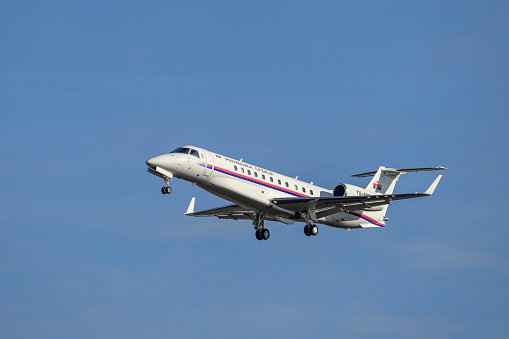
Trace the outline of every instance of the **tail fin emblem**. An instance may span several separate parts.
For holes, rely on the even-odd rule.
[[[377,183],[373,183],[373,189],[375,189],[375,191],[381,191],[382,189],[382,185],[381,185]]]

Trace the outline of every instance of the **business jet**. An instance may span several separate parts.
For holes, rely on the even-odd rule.
[[[192,198],[185,215],[196,217],[217,217],[221,219],[241,219],[252,220],[257,240],[268,240],[271,232],[265,227],[265,221],[277,221],[288,225],[298,222],[305,222],[304,232],[305,236],[315,236],[319,233],[316,223],[347,230],[364,228],[383,227],[388,219],[385,215],[389,204],[393,201],[428,196],[432,195],[442,176],[438,176],[427,190],[423,193],[393,194],[395,184],[401,175],[409,172],[445,170],[445,167],[398,169],[380,167],[375,171],[352,175],[352,177],[372,177],[367,187],[363,188],[349,184],[340,183],[331,190],[293,178],[237,160],[195,146],[182,146],[167,154],[158,155],[147,160],[148,172],[164,179],[165,183],[161,190],[164,195],[171,193],[170,181],[175,178],[191,182],[201,188],[232,203],[232,205],[195,212],[195,197]]]

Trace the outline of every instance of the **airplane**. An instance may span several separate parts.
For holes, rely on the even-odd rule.
[[[195,197],[192,198],[185,215],[196,217],[209,217],[214,216],[220,219],[251,220],[255,230],[255,235],[258,240],[268,240],[271,232],[265,227],[265,221],[275,221],[290,225],[296,222],[305,222],[304,235],[315,237],[318,233],[318,224],[349,230],[365,228],[384,227],[388,219],[385,215],[389,204],[393,201],[428,196],[432,195],[443,175],[439,175],[424,193],[393,194],[395,185],[401,175],[410,172],[444,170],[448,168],[440,167],[397,169],[380,166],[377,171],[352,175],[352,177],[373,177],[365,189],[351,184],[340,183],[331,190],[293,178],[253,165],[197,147],[188,145],[177,148],[169,153],[156,156],[147,160],[148,172],[165,180],[165,185],[161,189],[162,194],[170,194],[172,190],[168,183],[175,177],[190,182],[206,191],[233,203],[227,206],[194,212]]]

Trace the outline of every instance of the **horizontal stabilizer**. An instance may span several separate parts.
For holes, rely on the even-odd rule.
[[[398,173],[402,174],[410,172],[427,171],[442,170],[446,170],[447,168],[440,166],[436,167],[426,168],[420,168],[400,169],[393,169],[387,168],[382,171],[387,172],[391,172]],[[353,175],[351,176],[353,177],[368,177],[373,176],[378,172],[376,171],[371,171],[373,172],[369,172]]]

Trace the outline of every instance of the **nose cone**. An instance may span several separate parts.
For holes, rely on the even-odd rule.
[[[159,155],[151,158],[146,161],[147,166],[148,166],[154,169],[156,168],[156,166],[170,170],[172,169],[174,161],[173,160],[173,156],[169,154],[162,154],[164,155]]]
[[[156,158],[158,157],[153,157],[151,158],[146,161],[146,165],[154,169],[157,165],[157,160]]]

